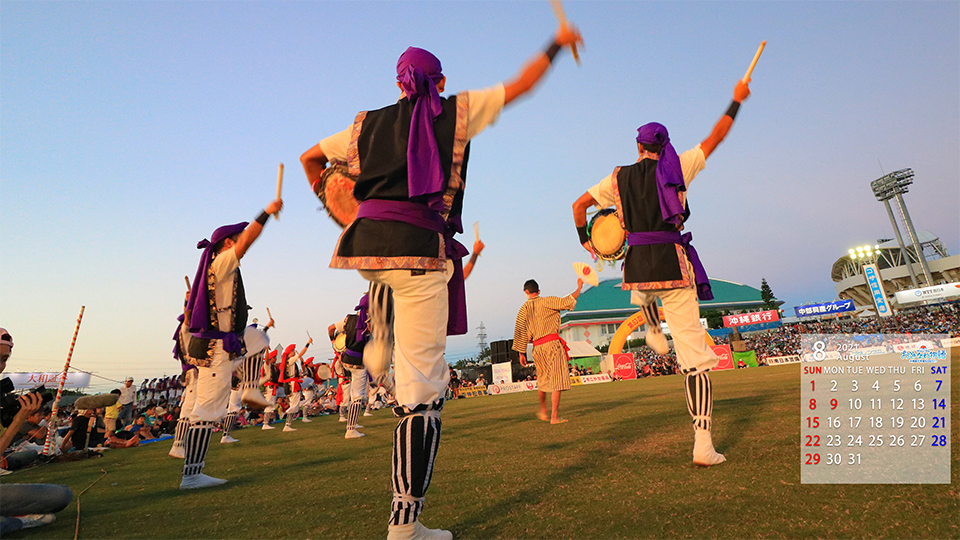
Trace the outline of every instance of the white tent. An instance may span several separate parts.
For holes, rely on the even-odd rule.
[[[568,352],[570,358],[593,357],[597,357],[602,356],[602,353],[585,341],[574,341],[566,343],[570,350]]]

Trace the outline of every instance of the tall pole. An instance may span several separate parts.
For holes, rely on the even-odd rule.
[[[930,271],[924,255],[922,247],[919,241],[911,220],[905,203],[900,193],[896,193],[895,197],[899,208],[904,219],[905,225],[913,243],[916,253],[922,269],[927,286],[932,286],[934,285]]]
[[[904,245],[901,233],[888,199],[882,201],[885,206],[896,236],[901,252],[901,256],[907,267],[910,276],[911,282],[914,288],[919,288],[917,277],[912,265],[910,256]]]
[[[53,438],[57,428],[57,419],[58,407],[65,383],[75,345],[85,307],[82,305],[77,321],[74,334],[72,339],[63,373],[61,375],[57,394],[52,406],[51,416],[47,431],[47,435],[43,450],[44,456],[50,456],[54,454],[55,450],[52,446]]]

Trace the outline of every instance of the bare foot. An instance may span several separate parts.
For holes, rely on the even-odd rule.
[[[551,420],[551,424],[560,424],[568,422],[568,421],[569,420],[560,418],[561,419],[557,419]]]
[[[537,414],[537,418],[541,420],[546,422],[550,420],[549,419],[548,415],[544,412],[540,412]]]

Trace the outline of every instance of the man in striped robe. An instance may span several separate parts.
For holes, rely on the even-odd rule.
[[[533,357],[537,372],[537,381],[540,409],[537,416],[542,420],[557,424],[568,421],[559,417],[559,408],[561,392],[571,387],[568,365],[567,344],[558,334],[560,322],[560,312],[573,309],[582,289],[583,281],[578,279],[577,288],[574,292],[562,298],[556,297],[541,297],[538,284],[535,280],[529,280],[523,285],[527,301],[518,312],[513,347],[519,354],[521,365],[527,367],[526,352],[528,343],[533,342]],[[546,406],[546,394],[551,393],[551,412],[548,418]]]

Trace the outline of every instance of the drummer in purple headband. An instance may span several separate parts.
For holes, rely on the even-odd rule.
[[[692,244],[692,234],[680,234],[690,213],[686,191],[691,181],[705,166],[705,161],[728,133],[742,101],[750,95],[748,84],[741,80],[735,87],[733,101],[707,138],[695,147],[679,155],[675,150],[666,127],[655,122],[640,126],[636,139],[639,156],[635,164],[619,167],[580,197],[573,205],[574,220],[583,246],[593,255],[587,231],[586,210],[592,205],[600,209],[616,206],[621,224],[627,233],[627,248],[623,270],[623,290],[631,290],[631,301],[642,310],[647,327],[646,342],[658,355],[668,354],[669,347],[660,325],[656,299],[661,301],[674,342],[678,362],[685,376],[685,393],[695,432],[693,463],[710,467],[726,460],[713,446],[711,431],[713,398],[709,370],[717,365],[718,359],[708,345],[706,333],[701,325],[698,301],[714,299],[707,275]]]
[[[470,140],[497,119],[503,108],[535,87],[561,49],[583,42],[574,26],[561,26],[544,52],[538,52],[511,81],[442,98],[446,83],[440,60],[426,50],[410,47],[400,57],[397,64],[397,84],[401,92],[400,100],[386,107],[357,114],[352,125],[307,150],[300,158],[308,180],[316,193],[328,162],[344,162],[356,180],[354,195],[360,204],[357,218],[342,232],[330,267],[359,270],[364,279],[393,288],[395,349],[385,345],[375,328],[371,342],[365,347],[364,363],[375,379],[384,375],[394,352],[398,424],[396,431],[393,463],[393,497],[387,538],[451,538],[449,531],[426,529],[419,522],[441,433],[440,413],[449,377],[449,368],[444,359],[446,336],[466,334],[467,326],[461,260],[468,251],[453,237],[462,231],[461,214]],[[383,302],[371,301],[371,320],[377,322],[386,308]]]
[[[223,226],[215,230],[209,239],[203,239],[196,246],[203,251],[187,302],[184,324],[187,335],[181,351],[184,359],[197,367],[197,376],[191,378],[195,399],[189,417],[189,426],[184,436],[183,452],[185,457],[181,489],[193,489],[220,485],[227,481],[203,474],[205,458],[213,430],[226,414],[231,387],[231,375],[245,353],[242,337],[247,324],[247,306],[243,284],[239,269],[241,259],[260,234],[270,215],[276,215],[283,207],[281,199],[271,202],[253,223],[244,222]]]

